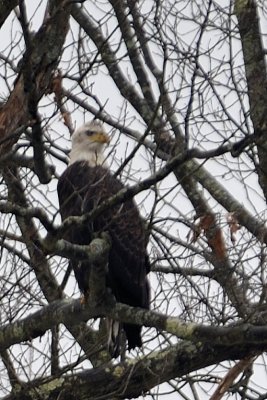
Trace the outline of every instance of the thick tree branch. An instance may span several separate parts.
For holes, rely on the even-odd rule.
[[[163,314],[139,308],[134,308],[121,303],[114,304],[111,302],[106,302],[83,305],[77,300],[65,299],[53,302],[25,318],[0,328],[0,349],[3,350],[15,344],[23,341],[30,340],[41,335],[47,330],[61,323],[67,325],[74,324],[93,318],[105,316],[128,323],[133,323],[156,328],[167,332],[181,339],[199,343],[212,343],[217,346],[246,346],[253,345],[253,349],[262,349],[263,345],[267,347],[267,323],[266,318],[260,322],[265,325],[255,325],[242,322],[232,325],[222,327],[191,323],[186,323],[182,320],[176,317],[169,317]]]
[[[35,99],[37,103],[46,92],[51,81],[52,73],[55,69],[59,60],[66,35],[68,31],[68,24],[70,9],[70,3],[66,0],[54,0],[53,12],[41,27],[37,33],[31,38],[31,46],[26,51],[23,58],[19,75],[16,80],[13,90],[9,98],[0,111],[0,139],[10,139],[1,144],[0,155],[9,151],[16,140],[9,136],[21,125],[28,125],[30,116],[28,108],[28,100],[31,95],[29,90],[30,88],[27,82],[34,82],[36,93]],[[31,76],[27,76],[30,70]]]
[[[264,133],[257,142],[259,161],[258,172],[260,185],[267,200],[267,147],[266,143],[267,131],[267,79],[266,56],[263,47],[263,42],[261,38],[261,32],[260,23],[258,18],[257,5],[255,0],[235,0],[235,13],[238,20],[238,24],[243,52],[247,83],[248,87],[248,93],[250,104],[250,115],[255,131],[260,130]]]
[[[156,110],[156,102],[154,98],[153,92],[149,78],[143,66],[143,62],[140,55],[140,52],[136,44],[136,39],[133,31],[130,24],[128,17],[125,12],[124,2],[121,0],[110,0],[109,2],[111,3],[115,12],[122,35],[124,41],[127,48],[128,54],[135,72],[139,86],[147,103],[151,110]]]
[[[29,400],[35,400],[36,394],[42,394],[43,399],[55,400],[61,397],[70,400],[77,400],[77,388],[79,388],[79,398],[83,400],[93,398],[112,396],[115,399],[135,398],[139,396],[155,386],[175,378],[180,377],[198,369],[223,361],[227,356],[227,359],[236,359],[245,357],[249,351],[246,346],[231,346],[227,347],[212,345],[194,344],[184,341],[175,345],[167,347],[163,350],[154,352],[140,360],[131,360],[112,366],[107,366],[59,377],[55,379],[34,381],[28,387],[27,384],[20,390],[8,396],[3,400],[21,400],[26,398]],[[253,353],[254,349],[253,347],[249,350]]]
[[[153,110],[150,109],[145,99],[140,96],[132,83],[126,78],[118,64],[118,61],[116,55],[112,50],[107,39],[103,35],[98,26],[93,22],[91,18],[75,5],[74,5],[71,12],[73,17],[77,22],[91,38],[98,50],[114,82],[124,98],[128,100],[129,102],[145,120],[149,124],[150,119],[153,118]]]
[[[12,10],[18,5],[19,1],[17,0],[2,0],[0,3],[0,27],[2,26],[5,21]]]

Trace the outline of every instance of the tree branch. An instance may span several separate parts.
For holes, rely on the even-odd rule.
[[[182,320],[176,317],[172,317],[156,312],[130,306],[120,303],[113,304],[104,302],[96,304],[89,303],[85,306],[80,304],[80,300],[64,299],[53,302],[25,318],[7,325],[0,327],[0,349],[3,350],[17,343],[29,340],[44,334],[45,331],[54,327],[59,323],[67,324],[78,324],[79,322],[102,316],[107,316],[115,320],[151,327],[165,331],[181,339],[197,343],[211,343],[217,346],[223,346],[231,348],[233,346],[252,346],[254,350],[267,346],[267,320],[260,322],[265,324],[256,326],[257,325],[241,322],[223,327],[198,324],[194,323],[186,323]]]
[[[30,93],[25,86],[27,82],[28,71],[31,71],[30,81],[34,82],[36,91],[36,101],[38,102],[46,92],[51,80],[52,73],[57,65],[68,30],[68,23],[70,11],[70,3],[66,0],[56,0],[54,3],[53,12],[41,27],[37,33],[31,39],[31,46],[24,55],[20,72],[14,85],[14,88],[9,98],[0,111],[0,140],[7,139],[1,146],[0,154],[8,152],[17,139],[10,137],[10,133],[14,132],[20,125],[28,125],[29,114],[28,105],[28,101]]]
[[[48,380],[44,379],[33,381],[20,390],[13,394],[6,396],[4,400],[21,400],[26,398],[29,400],[36,400],[36,394],[51,400],[55,400],[61,397],[70,400],[77,400],[77,388],[79,388],[79,398],[84,400],[89,398],[110,397],[118,399],[135,398],[146,392],[155,386],[175,378],[184,376],[192,371],[223,361],[227,356],[227,359],[235,359],[244,357],[249,350],[244,346],[230,346],[226,348],[223,346],[195,344],[184,341],[175,345],[167,347],[160,351],[155,351],[139,360],[131,360],[118,364],[106,366],[84,371],[79,373],[74,373]]]
[[[0,29],[8,17],[11,11],[18,5],[19,1],[17,0],[2,0],[0,3]]]
[[[250,103],[250,115],[255,131],[260,130],[264,132],[257,142],[259,161],[258,172],[260,185],[267,200],[267,154],[266,137],[267,133],[266,129],[267,123],[267,73],[265,55],[263,47],[263,42],[260,34],[261,30],[258,15],[256,1],[252,0],[236,0],[234,9],[237,19],[243,52],[248,90],[248,94]]]

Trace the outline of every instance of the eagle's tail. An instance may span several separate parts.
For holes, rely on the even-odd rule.
[[[128,324],[122,324],[119,322],[109,318],[106,319],[106,324],[108,336],[108,350],[112,358],[116,358],[120,355],[122,357],[126,350],[126,344],[125,340],[127,337],[128,346],[128,350],[134,349],[136,347],[142,347],[141,331],[142,327],[140,325]]]
[[[140,325],[130,324],[124,324],[123,327],[127,338],[128,344],[128,350],[134,349],[135,347],[139,347],[139,349],[142,345],[141,332],[142,327]]]

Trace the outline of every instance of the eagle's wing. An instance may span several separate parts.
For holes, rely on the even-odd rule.
[[[83,206],[86,190],[89,184],[88,179],[85,179],[84,172],[81,163],[78,165],[74,164],[68,167],[59,179],[57,188],[59,201],[59,209],[63,221],[70,216],[81,216],[83,213]],[[72,258],[69,262],[70,267],[73,269],[80,291],[84,293],[88,291],[90,268],[90,264],[73,259]],[[74,244],[86,245],[90,243],[92,239],[92,231],[89,224],[86,226],[78,226],[72,227],[64,234],[64,239]]]

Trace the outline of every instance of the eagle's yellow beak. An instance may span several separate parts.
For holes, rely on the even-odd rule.
[[[110,141],[110,139],[108,135],[103,132],[97,132],[95,133],[90,136],[90,140],[94,142],[101,143],[107,143],[107,145]]]

